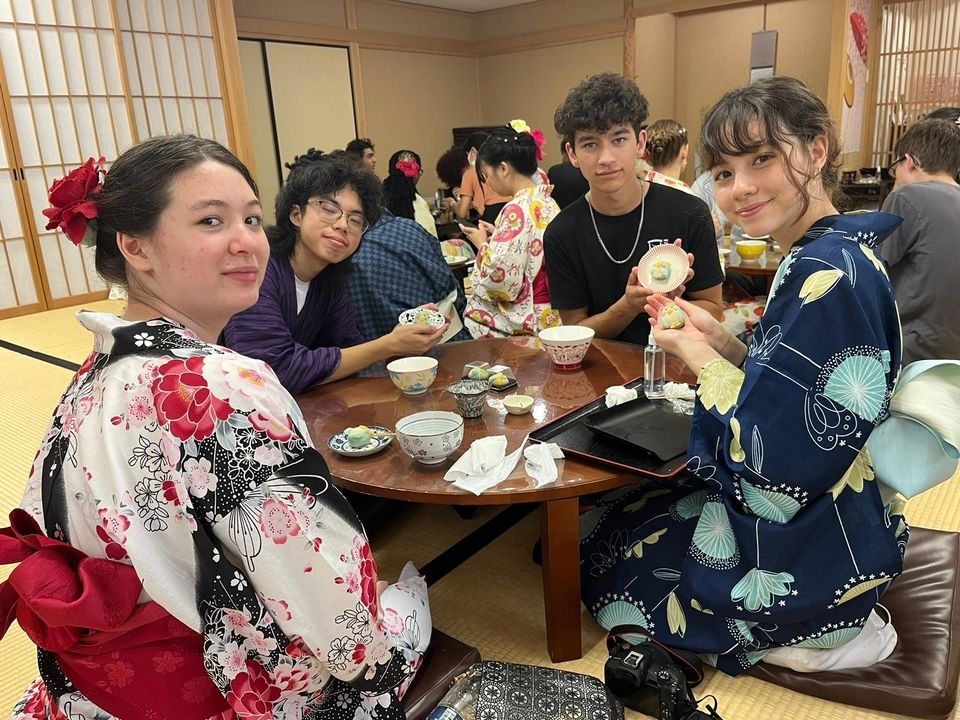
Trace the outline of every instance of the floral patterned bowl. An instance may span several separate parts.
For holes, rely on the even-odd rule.
[[[595,333],[593,329],[578,325],[567,325],[543,329],[538,336],[552,362],[559,371],[575,372],[581,369],[583,359],[589,348]]]
[[[386,367],[392,381],[404,394],[413,396],[423,394],[435,380],[438,369],[438,361],[434,358],[422,356],[397,359],[391,362]]]
[[[405,453],[420,463],[430,465],[442,463],[461,446],[464,434],[464,419],[455,413],[446,411],[424,411],[403,417],[395,424],[397,442]]]

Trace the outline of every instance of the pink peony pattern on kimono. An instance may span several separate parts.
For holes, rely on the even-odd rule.
[[[301,529],[294,512],[283,501],[270,497],[263,504],[259,519],[260,526],[265,536],[270,539],[276,544],[284,544],[288,537],[293,537],[299,534]]]
[[[280,690],[272,684],[270,675],[266,672],[262,666],[249,659],[246,664],[246,671],[238,674],[230,683],[230,690],[227,695],[227,700],[239,718],[250,718],[254,720],[274,720],[273,705],[280,696]]]
[[[202,373],[205,358],[198,356],[185,359],[173,359],[163,364],[158,370],[158,375],[151,387],[159,424],[169,427],[174,436],[183,441],[191,439],[199,441],[212,435],[218,421],[226,420],[233,412],[229,404],[214,395],[210,390]]]
[[[277,392],[279,382],[265,364],[252,362],[249,358],[234,354],[227,354],[208,357],[203,369],[204,376],[212,392],[218,397],[222,398],[236,410],[250,413],[249,420],[256,430],[266,432],[271,439],[283,442],[292,437],[292,426],[282,394]]]
[[[307,668],[290,665],[285,663],[280,663],[273,671],[274,684],[279,688],[281,695],[291,694],[300,692],[308,688],[313,684],[312,674]]]

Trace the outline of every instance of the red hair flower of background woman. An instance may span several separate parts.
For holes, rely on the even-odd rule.
[[[49,220],[46,230],[61,229],[74,245],[92,246],[96,239],[97,225],[95,221],[99,216],[98,205],[93,197],[102,187],[101,174],[106,172],[101,168],[106,159],[102,156],[97,160],[91,157],[81,166],[73,170],[65,177],[54,181],[49,190],[49,201],[52,206],[41,211]]]
[[[418,177],[420,170],[419,163],[413,158],[400,160],[394,166],[406,177],[412,179]]]

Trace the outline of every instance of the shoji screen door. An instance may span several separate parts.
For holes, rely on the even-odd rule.
[[[106,156],[108,166],[118,153],[142,138],[184,130],[230,144],[220,77],[221,65],[211,21],[211,0],[0,0],[0,317],[73,304],[105,296],[105,288],[96,276],[91,250],[75,248],[60,232],[45,231],[46,218],[42,214],[51,182],[90,157]]]
[[[35,252],[41,286],[32,290],[49,307],[56,307],[101,295],[104,288],[94,272],[91,250],[75,248],[60,234],[44,230],[46,219],[42,214],[51,182],[91,156],[115,157],[118,149],[132,143],[109,0],[0,0],[0,59],[3,67],[4,99],[11,121],[11,145],[18,160],[21,200],[30,227],[19,230],[26,237],[34,236],[28,247]],[[4,296],[1,311],[31,298],[29,290],[20,291],[29,264],[25,254],[6,253],[17,297]],[[4,212],[4,222],[17,215]],[[5,246],[11,245],[4,227]]]

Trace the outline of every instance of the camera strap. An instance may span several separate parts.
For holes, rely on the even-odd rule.
[[[668,647],[657,641],[643,627],[623,625],[611,629],[606,642],[610,656],[605,666],[605,682],[610,690],[622,700],[625,706],[664,720],[722,720],[716,708],[716,697],[711,706],[706,703],[704,712],[698,709],[699,701],[690,690],[704,679],[702,659],[692,653]]]
[[[667,654],[683,672],[690,688],[695,687],[704,679],[703,663],[701,659],[693,653],[668,647],[657,640],[643,627],[630,625],[619,625],[610,629],[607,640],[608,653],[611,653],[616,646],[627,648],[635,644],[627,636],[642,636],[644,642],[651,643]]]

